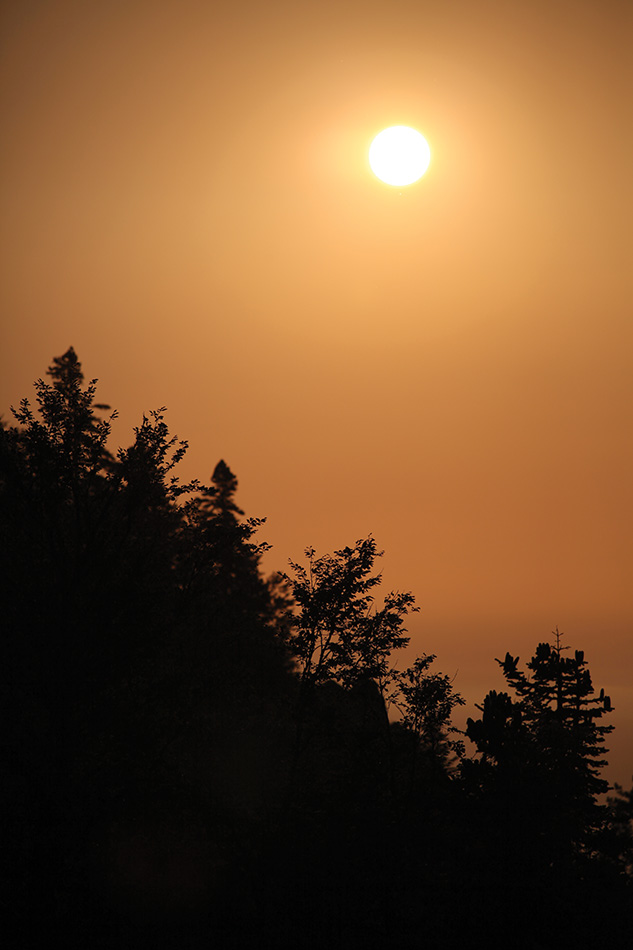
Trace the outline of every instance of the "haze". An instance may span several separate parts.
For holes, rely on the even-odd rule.
[[[509,651],[525,660],[558,624],[571,647],[584,649],[596,685],[612,695],[611,779],[630,785],[633,731],[632,550],[631,122],[630,5],[611,0],[601,3],[285,3],[131,2],[100,5],[46,0],[4,6],[2,16],[2,326],[0,405],[4,418],[56,356],[75,346],[87,378],[99,377],[98,398],[120,409],[114,442],[127,445],[143,411],[166,405],[171,430],[191,443],[181,474],[206,478],[223,457],[240,479],[239,501],[249,515],[268,518],[260,537],[273,544],[266,569],[283,569],[310,544],[323,554],[372,533],[384,551],[385,586],[414,592],[422,611],[413,618],[411,654],[433,651],[468,701],[464,716],[503,680],[492,659]],[[386,188],[369,171],[366,149],[380,128],[411,124],[427,137],[434,159],[422,180],[408,189]]]

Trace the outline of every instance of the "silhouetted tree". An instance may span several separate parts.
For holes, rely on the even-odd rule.
[[[408,613],[416,610],[411,593],[388,593],[380,608],[375,608],[372,592],[381,580],[381,575],[372,573],[376,558],[382,556],[371,537],[317,559],[314,549],[306,549],[307,568],[291,561],[293,576],[281,575],[294,602],[286,633],[287,646],[294,661],[299,682],[294,708],[296,728],[287,794],[284,809],[287,816],[293,813],[298,827],[309,826],[318,815],[336,814],[348,807],[349,800],[357,800],[358,809],[378,807],[389,789],[390,758],[389,749],[389,725],[384,700],[395,676],[391,653],[409,643],[403,623]],[[359,729],[359,718],[366,717],[365,725]],[[325,828],[319,824],[319,835],[325,834]]]
[[[109,405],[94,403],[97,379],[91,380],[85,389],[81,388],[84,378],[80,363],[74,350],[71,346],[62,357],[55,358],[47,371],[53,383],[47,383],[40,379],[35,382],[36,398],[40,420],[36,416],[27,398],[22,399],[17,410],[12,407],[12,413],[22,427],[21,440],[24,447],[23,457],[30,462],[34,473],[41,474],[44,481],[49,470],[47,464],[54,466],[57,483],[66,489],[75,487],[84,480],[99,475],[112,459],[106,445],[115,411],[107,420],[98,420],[94,410],[109,410]]]
[[[600,724],[601,717],[613,710],[608,695],[594,690],[582,650],[567,657],[557,629],[552,643],[541,643],[522,671],[517,658],[507,654],[504,660],[497,660],[514,694],[489,692],[480,708],[481,718],[468,720],[466,734],[476,745],[479,757],[462,761],[467,822],[464,833],[478,859],[479,900],[486,916],[504,928],[520,928],[534,945],[553,946],[568,945],[580,941],[621,940],[633,921],[631,895],[622,872],[623,841],[614,832],[608,807],[598,799],[609,787],[599,774],[606,761],[604,739],[613,727]],[[531,910],[522,916],[518,908],[525,906]]]
[[[564,656],[559,632],[556,628],[554,644],[542,643],[538,645],[535,655],[527,664],[529,674],[518,669],[518,659],[507,654],[504,661],[498,661],[509,684],[518,694],[522,720],[533,741],[538,760],[535,764],[554,778],[561,810],[560,820],[567,822],[571,834],[576,820],[578,829],[590,827],[594,819],[599,823],[602,810],[597,808],[597,796],[608,791],[609,783],[600,777],[600,771],[606,764],[604,739],[615,727],[597,723],[603,715],[612,711],[610,698],[602,690],[596,696],[583,651],[576,650],[573,656]]]
[[[371,575],[375,559],[384,553],[377,551],[375,539],[371,537],[318,559],[313,548],[306,549],[307,569],[300,564],[291,562],[294,577],[283,574],[297,609],[292,619],[288,642],[291,653],[295,659],[301,681],[305,685],[333,680],[349,687],[360,677],[371,677],[384,690],[394,677],[390,661],[392,652],[405,646],[409,641],[403,626],[406,615],[419,609],[414,606],[414,596],[409,592],[392,592],[386,595],[381,609],[374,609],[372,591],[381,581],[381,574]]]
[[[211,485],[204,488],[184,505],[185,527],[184,535],[186,556],[182,560],[179,570],[182,587],[191,595],[213,594],[216,609],[223,603],[225,610],[255,612],[263,616],[270,610],[270,589],[260,572],[260,559],[270,546],[264,542],[256,543],[252,539],[266,519],[243,518],[244,513],[235,502],[238,480],[222,459],[216,466],[211,479]]]
[[[525,764],[530,736],[524,725],[519,705],[513,701],[508,693],[491,690],[484,699],[483,704],[476,707],[482,714],[481,718],[476,720],[468,718],[466,735],[475,745],[480,756],[478,761],[466,760],[462,765],[473,778],[476,770],[478,781],[485,783],[487,778],[493,776],[497,782],[508,774],[510,783],[515,781],[515,772]]]
[[[554,644],[540,643],[525,672],[518,667],[518,659],[508,654],[500,664],[506,680],[519,697],[514,701],[505,693],[490,692],[481,707],[482,718],[468,720],[466,734],[476,745],[481,757],[479,763],[465,762],[464,774],[469,781],[475,779],[486,792],[508,843],[513,842],[524,849],[524,863],[531,854],[536,866],[551,867],[560,875],[583,857],[590,857],[595,846],[595,836],[603,826],[606,811],[596,798],[608,789],[608,783],[599,777],[599,771],[605,764],[603,738],[614,727],[597,724],[600,716],[611,711],[610,699],[602,691],[595,695],[583,651],[565,658],[559,634],[556,630]]]
[[[454,692],[451,678],[445,674],[427,672],[437,656],[424,654],[416,659],[411,666],[395,675],[396,689],[393,702],[402,714],[401,725],[415,737],[414,753],[411,758],[411,776],[413,781],[417,762],[422,759],[434,768],[446,772],[456,757],[461,758],[465,752],[463,740],[451,738],[457,731],[451,724],[452,713],[456,706],[464,705],[465,701],[459,694]]]

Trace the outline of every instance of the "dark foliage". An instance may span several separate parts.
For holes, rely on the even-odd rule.
[[[288,641],[299,671],[301,682],[307,685],[322,683],[331,680],[349,687],[360,677],[369,677],[377,681],[383,694],[394,677],[390,661],[392,652],[407,645],[409,639],[403,633],[403,622],[408,612],[417,610],[412,593],[391,592],[387,595],[381,608],[375,609],[372,591],[381,581],[381,574],[371,574],[376,558],[382,556],[373,538],[369,538],[318,559],[313,548],[306,549],[307,567],[291,562],[294,577],[281,575],[287,582],[297,610],[292,619]]]
[[[463,762],[462,773],[467,792],[471,796],[473,820],[483,829],[493,862],[488,871],[499,893],[503,886],[496,876],[519,883],[524,890],[534,893],[548,912],[542,918],[548,922],[554,917],[555,898],[563,899],[571,918],[564,925],[564,934],[582,936],[623,925],[604,911],[615,902],[630,915],[630,883],[627,879],[623,845],[624,829],[607,806],[600,803],[599,796],[608,791],[608,784],[599,777],[599,770],[606,764],[604,738],[614,727],[598,724],[602,716],[612,711],[610,700],[603,690],[596,696],[582,650],[565,657],[560,634],[556,629],[553,644],[540,643],[525,672],[509,653],[499,664],[517,699],[505,693],[489,692],[480,708],[481,719],[469,719],[466,733],[478,750],[480,757]],[[595,895],[600,893],[603,907],[594,907]],[[590,889],[594,889],[591,903],[587,903]]]
[[[605,809],[598,804],[597,796],[608,791],[608,783],[599,777],[599,771],[606,763],[603,739],[614,727],[598,724],[599,719],[611,710],[610,700],[603,690],[596,697],[583,652],[576,650],[573,657],[564,655],[560,635],[556,629],[554,645],[540,643],[525,672],[518,668],[518,659],[508,654],[499,664],[510,687],[516,692],[518,699],[514,702],[507,694],[491,692],[480,709],[483,717],[476,721],[468,720],[467,734],[481,754],[480,777],[483,784],[502,785],[506,795],[509,788],[519,789],[529,815],[533,833],[559,852],[550,856],[552,861],[565,860],[591,849],[591,833],[601,827]]]
[[[435,656],[425,653],[400,672],[393,656],[408,643],[404,621],[415,608],[412,593],[391,592],[375,604],[377,544],[371,537],[321,558],[309,547],[306,565],[291,563],[292,574],[262,575],[261,558],[268,545],[255,539],[263,519],[246,518],[236,503],[237,479],[225,461],[218,462],[209,483],[180,483],[175,471],[188,446],[169,433],[163,408],[144,416],[129,447],[111,453],[109,407],[96,402],[96,380],[87,383],[72,347],[35,383],[37,410],[25,399],[14,412],[16,425],[0,425],[0,579],[2,602],[3,821],[4,909],[22,948],[48,946],[52,933],[68,947],[231,948],[490,947],[550,948],[580,944],[623,946],[631,928],[632,794],[621,789],[603,804],[607,697],[594,692],[583,653],[566,656],[560,642],[540,644],[525,673],[509,653],[501,665],[513,695],[490,693],[465,733],[478,750],[470,759],[450,717],[461,700],[448,676],[431,670]]]

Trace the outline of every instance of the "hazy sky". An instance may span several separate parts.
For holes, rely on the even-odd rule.
[[[629,784],[633,763],[633,308],[631,4],[623,0],[499,2],[323,2],[64,2],[2,3],[0,213],[2,318],[0,412],[20,399],[56,356],[73,344],[88,376],[100,378],[99,397],[120,409],[114,440],[128,445],[143,412],[166,404],[171,429],[192,444],[182,475],[207,478],[220,457],[240,478],[239,500],[249,515],[269,518],[261,536],[274,545],[266,569],[283,568],[310,543],[322,554],[372,533],[386,552],[383,562],[386,586],[413,590],[422,609],[410,625],[415,652],[434,652],[470,705],[503,683],[492,658],[508,651],[527,659],[557,623],[573,648],[584,648],[597,686],[605,686],[615,705],[611,777]],[[418,184],[400,189],[381,184],[370,172],[366,152],[375,133],[390,124],[411,124],[425,135],[433,152],[430,168]]]

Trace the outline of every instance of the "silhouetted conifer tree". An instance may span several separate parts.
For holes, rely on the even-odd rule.
[[[598,723],[603,715],[612,711],[610,699],[602,690],[596,696],[583,651],[575,651],[574,656],[564,656],[559,633],[556,628],[554,644],[541,643],[527,666],[528,674],[518,669],[518,659],[507,654],[504,661],[498,661],[509,684],[518,694],[523,723],[530,733],[538,759],[538,767],[551,776],[556,788],[556,797],[560,811],[559,822],[564,824],[572,837],[583,829],[589,830],[595,820],[599,825],[603,811],[597,807],[597,796],[606,792],[610,786],[599,774],[606,764],[604,739],[615,727]]]
[[[252,611],[263,616],[270,608],[270,597],[268,585],[260,573],[260,559],[269,548],[265,542],[255,543],[252,537],[266,520],[254,518],[243,519],[244,513],[235,502],[238,481],[226,463],[222,459],[216,466],[211,479],[211,486],[204,489],[185,505],[187,551],[191,557],[182,564],[182,584],[190,590],[213,592],[216,602],[222,601],[226,609]]]
[[[505,660],[498,662],[508,683],[517,694],[516,701],[504,693],[490,692],[481,707],[482,718],[468,721],[466,734],[476,745],[482,759],[477,763],[465,763],[464,773],[469,780],[475,779],[489,796],[488,801],[496,810],[508,842],[513,840],[524,849],[524,866],[532,858],[536,866],[549,867],[561,875],[584,857],[590,857],[595,846],[595,835],[603,826],[606,811],[596,798],[608,789],[608,783],[599,777],[599,771],[606,763],[603,739],[614,727],[599,724],[598,720],[613,707],[603,691],[595,695],[583,651],[566,658],[557,630],[554,644],[540,643],[525,672],[518,667],[518,659],[507,654]]]

